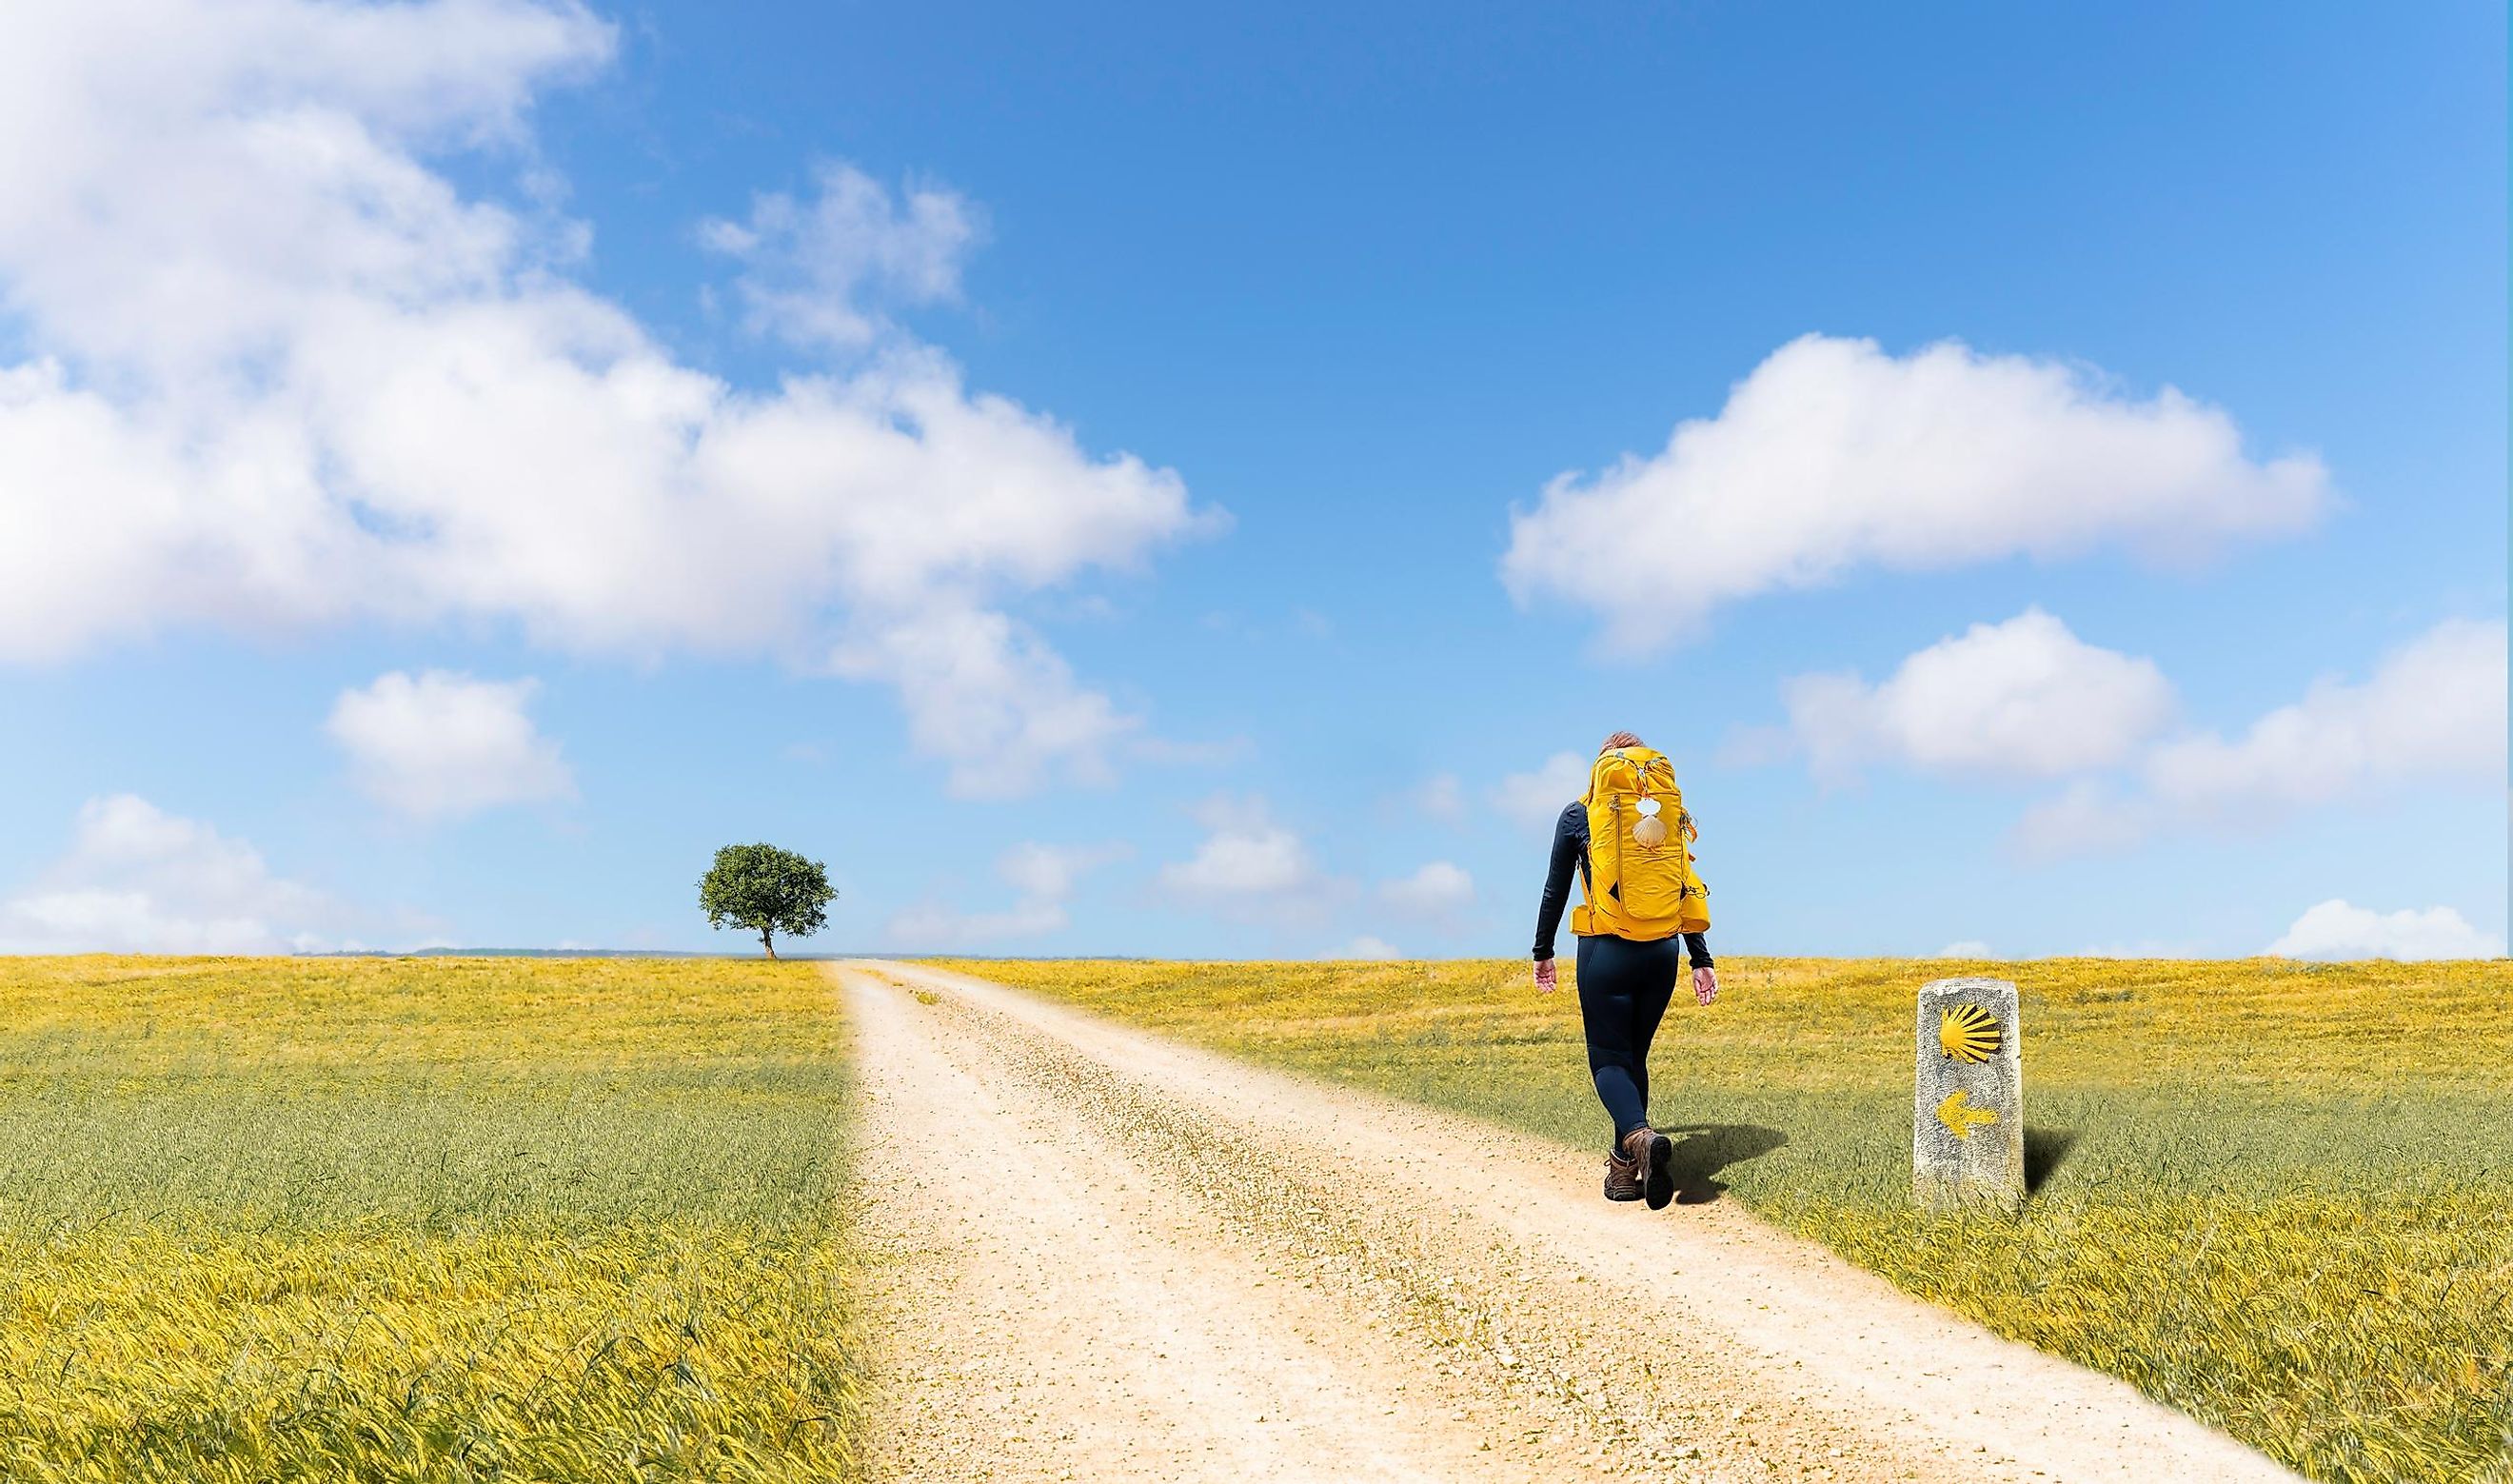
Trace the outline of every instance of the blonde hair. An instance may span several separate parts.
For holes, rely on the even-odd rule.
[[[1621,747],[1630,747],[1646,745],[1638,736],[1626,731],[1617,731],[1607,738],[1598,749],[1600,754]]]

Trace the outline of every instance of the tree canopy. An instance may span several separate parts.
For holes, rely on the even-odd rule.
[[[699,883],[699,903],[713,929],[735,926],[757,934],[769,958],[775,958],[774,935],[808,936],[826,926],[826,906],[836,896],[821,862],[765,843],[727,845],[716,853],[713,863]]]

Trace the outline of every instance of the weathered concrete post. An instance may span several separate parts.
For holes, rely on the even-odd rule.
[[[1915,1199],[1929,1212],[1946,1212],[1970,1206],[1990,1206],[2010,1212],[2020,1210],[2025,1196],[2024,1153],[2017,991],[2014,983],[1982,977],[1934,981],[1921,988],[1917,998],[1917,1048],[1913,1143]]]

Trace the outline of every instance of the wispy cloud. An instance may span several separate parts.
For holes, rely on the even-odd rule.
[[[424,920],[401,913],[385,918],[343,902],[323,890],[274,873],[255,847],[200,822],[170,814],[137,795],[121,794],[91,799],[79,812],[70,850],[22,891],[0,901],[0,952],[279,953],[356,946],[364,935],[383,933],[408,941],[426,931]]]
[[[1468,871],[1449,861],[1432,861],[1407,876],[1383,882],[1377,888],[1377,897],[1393,910],[1419,919],[1435,922],[1451,922],[1475,901],[1475,885]]]
[[[2441,623],[2382,657],[2362,684],[2328,675],[2314,681],[2301,701],[2267,712],[2233,740],[2213,732],[2193,732],[2155,743],[2137,766],[2135,783],[2082,779],[2028,811],[2011,834],[2011,846],[2029,860],[2128,849],[2168,830],[2265,825],[2304,807],[2371,797],[2410,782],[2443,781],[2501,787],[2506,764],[2507,633],[2505,622],[2453,620]]]
[[[952,948],[1039,938],[1069,927],[1068,903],[1084,877],[1102,866],[1127,858],[1133,852],[1127,845],[1057,846],[1025,841],[1007,849],[995,862],[995,874],[1015,890],[1015,901],[1007,907],[971,910],[940,902],[924,902],[894,914],[885,925],[883,937],[892,945],[909,949]]]
[[[1527,828],[1549,828],[1567,805],[1586,792],[1592,761],[1569,750],[1552,754],[1534,771],[1505,776],[1492,790],[1491,799],[1496,810],[1505,818]]]
[[[963,261],[983,234],[982,213],[956,192],[935,185],[910,186],[897,195],[850,163],[831,161],[818,166],[809,198],[770,191],[755,196],[746,221],[709,220],[698,228],[703,245],[743,264],[738,284],[752,331],[803,344],[860,350],[895,330],[878,307],[885,302],[915,304],[957,300]]]

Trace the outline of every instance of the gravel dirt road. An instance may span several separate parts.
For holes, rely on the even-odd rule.
[[[1993,1337],[1719,1202],[1651,1211],[1600,1198],[1599,1159],[1470,1121],[1235,1063],[959,976],[895,963],[838,965],[861,1064],[864,1213],[873,1259],[872,1323],[879,1340],[873,1439],[884,1477],[912,1480],[1450,1481],[1587,1479],[2265,1480],[2294,1477],[2253,1452],[2114,1381]]]

